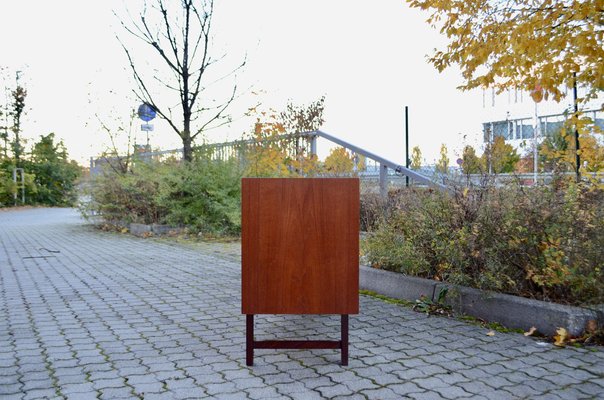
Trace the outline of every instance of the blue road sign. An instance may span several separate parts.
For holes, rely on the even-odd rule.
[[[156,110],[150,105],[146,103],[144,103],[139,106],[138,111],[138,115],[140,119],[146,122],[150,121],[156,117]]]

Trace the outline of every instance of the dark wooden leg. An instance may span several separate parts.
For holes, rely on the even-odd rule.
[[[341,315],[341,366],[348,366],[348,354],[349,334],[348,330],[349,326],[349,315]]]
[[[246,314],[246,366],[253,366],[254,349],[341,349],[341,366],[347,366],[349,361],[349,315],[345,314],[341,314],[341,338],[339,341],[329,340],[272,340],[254,341],[254,314]]]
[[[253,366],[254,350],[254,314],[247,314],[246,317],[246,366]]]

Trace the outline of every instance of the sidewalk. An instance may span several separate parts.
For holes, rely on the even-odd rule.
[[[331,350],[300,351],[256,350],[255,367],[245,367],[244,318],[240,313],[240,265],[227,249],[185,245],[98,231],[82,222],[72,209],[31,209],[0,212],[0,399],[66,398],[71,399],[196,399],[200,398],[243,399],[289,398],[294,399],[340,398],[344,399],[459,398],[503,399],[528,398],[561,399],[604,398],[604,348],[554,348],[518,334],[497,333],[486,337],[487,330],[453,319],[428,316],[368,297],[361,296],[361,314],[350,318],[350,367],[339,367],[339,353]],[[339,316],[257,316],[256,328],[257,338],[339,338]]]

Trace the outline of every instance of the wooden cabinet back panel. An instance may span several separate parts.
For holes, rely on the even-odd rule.
[[[248,314],[358,314],[359,219],[359,180],[352,178],[243,178],[242,183],[242,313]]]

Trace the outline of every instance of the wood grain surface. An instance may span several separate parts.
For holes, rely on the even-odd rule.
[[[243,178],[242,183],[242,313],[248,314],[358,314],[359,240],[359,181],[355,178]]]

